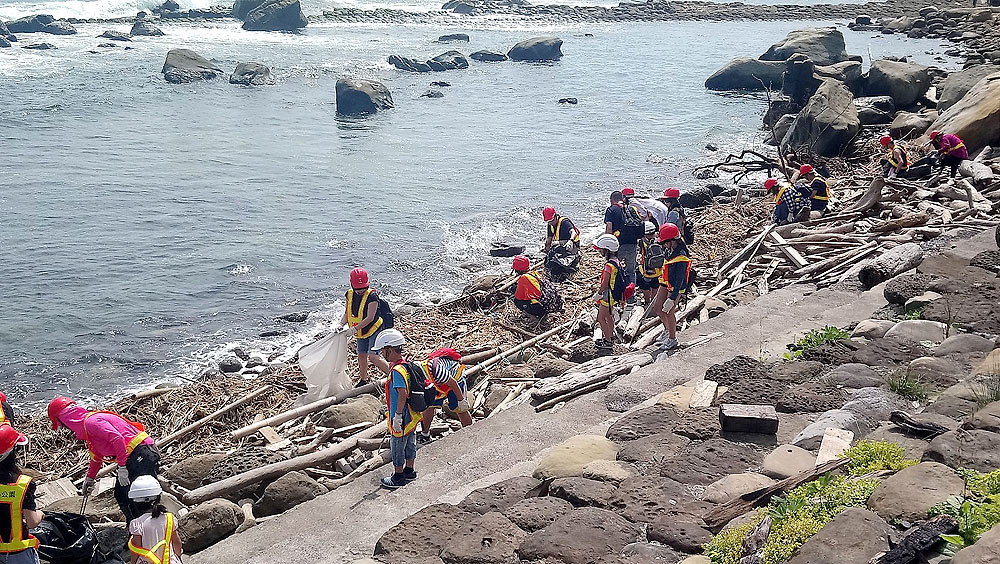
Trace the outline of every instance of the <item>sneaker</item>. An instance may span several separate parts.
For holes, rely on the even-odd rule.
[[[407,482],[402,473],[398,474],[395,473],[391,476],[385,477],[381,479],[381,487],[390,490],[394,490],[404,486]]]
[[[404,468],[402,475],[406,483],[412,482],[417,479],[417,474],[415,470],[411,468]]]
[[[429,432],[426,433],[422,432],[417,432],[417,436],[416,438],[418,444],[429,444],[432,440],[431,436]]]
[[[656,337],[654,341],[659,344],[661,344],[668,340],[669,340],[669,335],[670,334],[665,331],[663,331]]]
[[[677,339],[672,339],[668,337],[661,343],[664,350],[671,350],[675,349],[678,345]]]

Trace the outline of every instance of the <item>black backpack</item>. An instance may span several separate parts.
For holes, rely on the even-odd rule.
[[[410,386],[408,393],[407,405],[415,412],[422,413],[428,408],[428,398],[432,399],[435,394],[433,386],[428,389],[424,375],[426,374],[418,362],[407,361],[404,364],[410,376],[409,380]]]
[[[394,327],[394,316],[387,301],[381,298],[377,293],[373,292],[372,295],[378,302],[378,307],[377,311],[378,315],[382,320],[382,324],[381,329],[389,329]]]
[[[625,205],[623,210],[624,214],[624,225],[628,227],[643,227],[644,223],[635,206],[629,205]]]
[[[663,247],[660,243],[656,242],[646,244],[643,256],[643,263],[644,269],[647,274],[651,274],[657,269],[662,268],[665,260],[665,255]]]
[[[617,269],[617,276],[613,279],[613,284],[610,288],[611,297],[617,302],[623,301],[624,297],[625,289],[628,283],[628,282],[619,262],[613,262]]]

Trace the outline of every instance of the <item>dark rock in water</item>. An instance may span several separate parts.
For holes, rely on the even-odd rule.
[[[565,98],[558,99],[558,103],[563,104],[569,104],[574,105],[578,104],[578,99],[574,97],[569,97]]]
[[[871,25],[872,21],[870,16],[864,15],[860,15],[855,18],[855,23],[859,25]]]
[[[372,114],[379,110],[389,109],[394,106],[391,94],[383,84],[375,81],[360,79],[341,78],[336,85],[336,93],[337,113],[344,115],[359,115]]]
[[[434,71],[443,71],[448,70],[463,69],[469,66],[468,60],[460,52],[452,50],[437,56],[427,61],[427,65]]]
[[[44,50],[53,49],[57,48],[53,45],[48,43],[36,43],[22,46],[23,49]]]
[[[171,11],[171,12],[180,10],[180,5],[174,0],[167,0],[159,6],[158,10],[161,11]]]
[[[782,85],[785,66],[784,62],[778,61],[763,61],[746,57],[738,57],[731,61],[708,78],[704,86],[710,90],[735,90],[740,89],[753,90],[776,89]]]
[[[506,54],[510,59],[516,61],[554,61],[560,59],[563,55],[561,51],[561,47],[563,43],[561,39],[554,37],[536,37],[518,43]]]
[[[450,87],[451,85],[450,83],[441,81],[435,81],[430,83],[430,86],[437,87]]]
[[[112,43],[101,43],[96,46],[99,48],[115,48],[119,47],[119,45]]]
[[[791,31],[784,40],[771,46],[759,59],[766,61],[784,61],[796,54],[805,55],[817,65],[827,66],[849,60],[843,35],[838,29],[832,28],[814,28]]]
[[[854,139],[860,128],[860,121],[856,108],[853,103],[853,96],[843,84],[835,81],[826,80],[819,88],[793,122],[782,142],[783,147],[809,147],[819,156],[834,156],[840,154],[849,142]]]
[[[419,97],[432,98],[440,98],[445,97],[443,93],[437,90],[430,90],[423,93]]]
[[[225,73],[222,69],[198,54],[188,49],[172,49],[167,54],[162,71],[166,80],[172,83],[186,83],[201,80],[212,79]]]
[[[5,23],[9,33],[33,33],[42,32],[46,25],[50,24],[56,20],[50,15],[35,15],[29,16]]]
[[[264,4],[267,0],[236,0],[233,6],[231,14],[235,18],[241,20],[245,20],[249,13]]]
[[[248,369],[263,366],[266,364],[262,359],[255,357],[250,357],[246,362],[246,368]]]
[[[243,367],[242,361],[237,356],[233,355],[225,358],[219,362],[219,370],[224,373],[235,373],[240,371]]]
[[[70,22],[63,20],[57,20],[45,26],[41,31],[45,33],[56,35],[70,35],[77,34],[77,30]]]
[[[309,315],[309,312],[295,312],[280,316],[279,319],[283,321],[292,322],[297,323],[306,321]]]
[[[473,52],[470,56],[473,60],[484,62],[499,62],[508,60],[507,55],[484,50]]]
[[[250,62],[250,63],[239,63],[229,78],[230,84],[251,85],[257,86],[266,84],[270,80],[271,74],[269,68],[263,64]]]
[[[454,33],[440,36],[437,41],[440,42],[445,42],[460,41],[469,42],[470,38],[468,34],[460,33]]]
[[[494,243],[489,252],[490,256],[497,257],[514,257],[523,254],[525,247],[522,245],[511,245]]]
[[[705,180],[717,178],[720,176],[718,172],[712,169],[705,169],[698,171],[695,175],[696,179]]]
[[[699,186],[681,194],[679,202],[683,208],[697,208],[706,206],[712,203],[713,197],[712,191],[707,187],[703,186]]]
[[[391,55],[388,59],[389,63],[398,69],[411,72],[431,72],[432,70],[429,64],[412,59],[395,55]]]
[[[704,146],[706,150],[714,152],[719,150],[718,146],[715,145],[715,144],[709,143]]]
[[[247,361],[250,357],[249,353],[245,349],[241,347],[235,347],[231,349],[232,354],[238,358],[243,361]]]
[[[121,32],[108,30],[97,37],[109,39],[115,41],[131,41],[131,35]]]
[[[259,338],[267,338],[271,337],[284,336],[289,334],[289,331],[275,329],[273,330],[269,330],[259,333]]]
[[[163,36],[164,32],[147,20],[146,20],[144,15],[141,17],[137,17],[130,32],[131,36]],[[143,12],[139,14],[144,14]]]
[[[307,26],[308,21],[302,13],[301,6],[299,0],[268,0],[257,8],[250,11],[244,21],[243,29],[253,31],[290,31],[302,28]]]
[[[8,44],[5,46],[9,47],[11,42],[16,42],[17,40],[16,36],[9,30],[4,22],[0,20],[0,40],[5,40]],[[1,47],[5,45],[0,44]]]
[[[11,43],[4,37],[0,36],[0,48],[11,47]]]
[[[713,183],[714,184],[707,184],[706,187],[712,192],[713,196],[718,197],[722,195],[726,192],[726,188],[722,185]],[[715,177],[718,177],[718,174],[716,172]]]

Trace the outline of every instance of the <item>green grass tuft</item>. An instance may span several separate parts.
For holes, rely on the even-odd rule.
[[[842,454],[841,457],[851,459],[847,469],[852,476],[861,476],[872,473],[886,470],[897,471],[918,464],[918,460],[906,458],[904,449],[900,445],[887,441],[880,441],[862,440]]]
[[[886,383],[890,391],[894,392],[907,400],[923,402],[927,400],[929,393],[929,387],[919,378],[910,374],[908,368],[901,368],[891,372],[886,377]]]

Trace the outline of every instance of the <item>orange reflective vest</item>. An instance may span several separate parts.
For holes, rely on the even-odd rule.
[[[579,242],[579,232],[574,233],[571,228],[569,238],[561,240],[559,236],[563,222],[567,219],[561,216],[554,227],[550,224],[548,228],[548,236],[552,238],[554,241],[567,240],[571,240],[578,244]]]
[[[11,516],[10,542],[0,542],[0,553],[14,553],[36,548],[38,544],[37,539],[29,534],[26,539],[23,534],[23,503],[31,478],[25,475],[19,475],[17,481],[13,484],[0,484],[0,506],[7,505]]]
[[[355,303],[355,291],[351,289],[347,291],[347,318],[348,324],[352,327],[357,327],[356,338],[368,338],[373,334],[382,326],[383,320],[377,316],[373,322],[368,326],[363,328],[359,327],[360,323],[365,319],[365,313],[372,291],[369,287],[362,294],[357,308],[354,307]]]
[[[120,414],[109,411],[95,411],[85,414],[83,429],[87,446],[91,460],[96,460],[97,456],[94,451],[87,436],[86,421],[92,416],[98,413],[114,415],[122,419],[139,431],[126,446],[127,457],[131,455],[135,448],[141,444],[149,438],[148,434],[144,432],[145,426],[141,423],[127,419]],[[106,457],[108,462],[114,461],[114,457]]]
[[[403,376],[408,394],[412,392],[412,387],[411,383],[414,376],[419,377],[423,375],[410,375],[405,362],[401,362],[392,367],[389,376],[386,380],[384,389],[387,408],[387,423],[391,436],[398,437],[408,435],[413,432],[422,419],[422,414],[413,410],[407,401],[406,408],[410,417],[410,421],[404,425],[404,430],[400,432],[393,428],[391,422],[395,414],[392,410],[391,399],[390,393],[393,379],[392,372],[397,372]]]
[[[170,564],[171,556],[171,546],[174,530],[174,521],[172,513],[165,513],[166,522],[165,533],[165,538],[149,549],[134,545],[130,537],[128,545],[130,551],[141,559],[145,559],[152,564]],[[161,551],[162,556],[157,554]]]
[[[537,272],[533,271],[521,275],[518,280],[515,290],[514,298],[518,300],[530,301],[532,303],[538,303],[542,293],[541,288],[541,280],[540,276]]]
[[[686,263],[685,278],[685,287],[679,290],[679,294],[685,294],[690,277],[692,262],[690,257],[683,255],[679,255],[671,259],[665,261],[662,274],[660,278],[660,284],[665,287],[672,293],[674,289],[669,279],[669,269],[670,265],[680,263]]]
[[[898,170],[904,170],[908,168],[910,164],[907,152],[901,147],[894,147],[894,150],[889,151],[885,158],[888,163],[894,168]],[[896,150],[897,148],[902,156],[901,162],[896,159]]]

